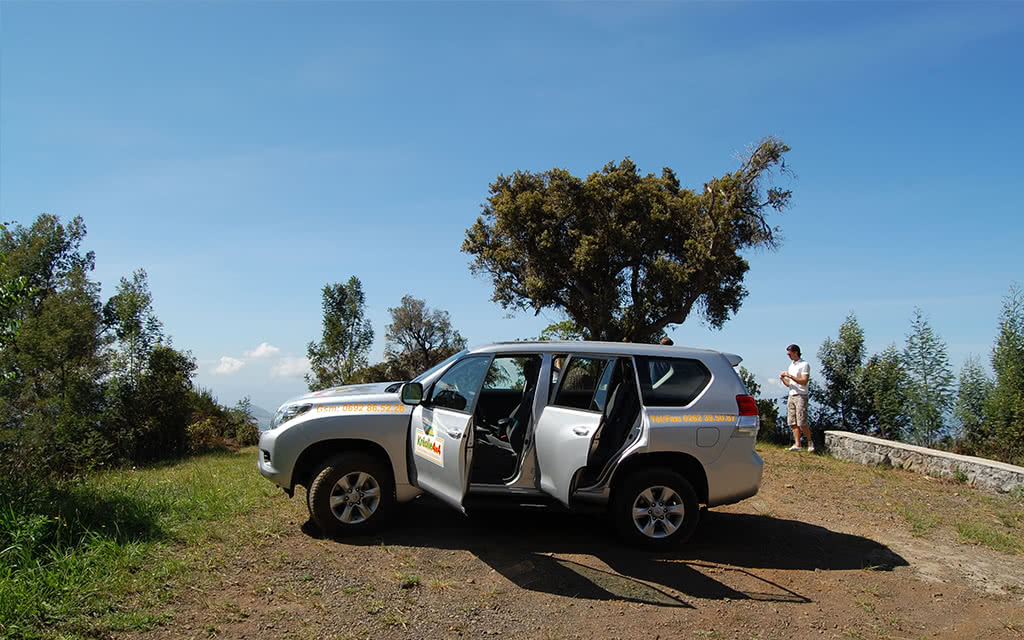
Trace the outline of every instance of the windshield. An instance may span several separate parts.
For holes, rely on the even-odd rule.
[[[434,373],[438,371],[457,359],[468,353],[468,349],[464,349],[432,367],[419,375],[413,379],[413,382],[420,382],[420,383]]]

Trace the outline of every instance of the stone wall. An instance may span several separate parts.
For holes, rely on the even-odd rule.
[[[881,465],[906,469],[933,476],[954,478],[958,472],[966,475],[966,484],[992,489],[1005,494],[1019,486],[1024,486],[1024,468],[1008,464],[970,456],[960,455],[843,431],[825,431],[825,447],[827,452],[836,458],[853,461],[868,465]]]

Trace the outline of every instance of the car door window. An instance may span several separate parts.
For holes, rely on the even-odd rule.
[[[558,392],[553,404],[559,406],[594,411],[602,411],[607,389],[599,397],[600,386],[602,382],[607,386],[606,371],[609,359],[577,356],[569,359],[560,376]]]
[[[568,354],[555,354],[552,359],[550,384],[548,391],[548,398],[553,399],[561,376],[562,370],[567,363],[568,359]]]
[[[529,363],[540,360],[537,356],[500,356],[494,358],[485,378],[483,388],[485,390],[510,391],[522,391],[526,385],[526,368]]]
[[[711,373],[701,361],[692,359],[636,356],[637,372],[645,406],[660,406],[664,407],[689,405],[707,386],[711,380]]]
[[[492,361],[485,378],[475,412],[478,419],[477,427],[492,432],[496,437],[507,438],[510,430],[517,429],[525,426],[532,411],[533,398],[536,391],[542,358],[538,355],[497,355]],[[521,436],[523,432],[519,431],[516,437]]]
[[[434,384],[429,401],[429,405],[466,413],[473,412],[478,394],[488,369],[490,356],[477,356],[467,358],[455,364]]]

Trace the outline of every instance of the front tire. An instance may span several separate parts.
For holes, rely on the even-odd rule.
[[[337,455],[327,460],[316,472],[309,488],[307,502],[312,520],[327,536],[338,536],[367,534],[377,530],[386,522],[396,504],[394,483],[390,468],[375,457],[364,453],[352,452]]]
[[[681,475],[668,469],[657,468],[635,472],[624,480],[612,500],[612,517],[619,535],[631,545],[660,550],[670,548],[682,543],[692,535],[699,521],[699,505],[691,484]]]

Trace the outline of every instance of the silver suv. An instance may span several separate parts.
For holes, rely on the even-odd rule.
[[[754,449],[759,423],[756,405],[733,368],[742,360],[736,355],[708,350],[641,344],[585,342],[494,343],[457,354],[409,382],[346,386],[308,394],[283,404],[259,442],[259,472],[292,495],[296,484],[306,486],[310,518],[330,536],[371,532],[386,521],[398,503],[410,501],[425,491],[464,512],[469,504],[550,502],[570,509],[607,508],[620,535],[633,544],[663,548],[687,540],[697,526],[701,504],[712,506],[735,503],[758,492],[764,464]]]

